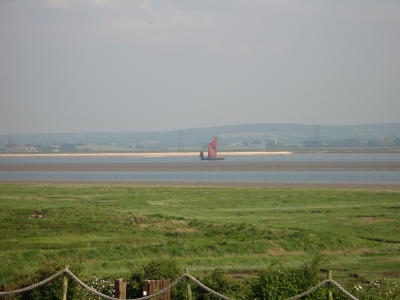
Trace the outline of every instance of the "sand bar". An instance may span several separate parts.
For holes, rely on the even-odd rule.
[[[149,158],[172,157],[199,157],[199,152],[161,152],[155,153],[149,152],[143,153],[145,152],[141,153],[9,153],[11,154],[5,153],[0,154],[0,157],[138,157]],[[288,151],[272,152],[261,152],[220,152],[219,155],[226,156],[255,156],[278,155],[288,155],[293,153]]]

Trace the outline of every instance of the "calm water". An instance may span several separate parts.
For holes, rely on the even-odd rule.
[[[273,171],[269,172],[0,172],[0,181],[126,181],[166,181],[225,182],[281,182],[288,183],[292,182],[305,183],[349,183],[382,184],[400,184],[400,172],[389,172],[375,171],[363,172],[341,171]],[[230,157],[219,163],[228,164],[232,162],[266,162],[270,161],[279,162],[347,162],[386,161],[400,162],[400,154],[294,154],[288,155],[249,157]],[[0,157],[0,164],[15,163],[87,163],[160,162],[192,162],[205,163],[194,157],[166,158],[142,158],[120,157],[72,157],[10,158]]]
[[[300,154],[282,155],[260,156],[227,157],[225,161],[220,161],[220,163],[239,162],[268,162],[272,161],[285,162],[349,162],[380,161],[400,161],[400,154],[392,153],[370,153],[362,154],[342,153],[334,154],[318,153],[316,154]],[[112,163],[125,162],[193,162],[204,163],[196,157],[179,157],[157,158],[127,157],[37,157],[0,157],[0,164],[15,163],[80,163],[103,163],[108,162]]]
[[[376,184],[400,184],[400,172],[296,172],[282,172],[277,172],[50,172],[0,172],[0,181],[172,181],[205,182],[279,182],[289,183],[291,182],[302,183],[353,183]]]

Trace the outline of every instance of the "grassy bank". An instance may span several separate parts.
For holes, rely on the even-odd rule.
[[[313,189],[170,187],[146,187],[99,185],[56,185],[0,184],[0,281],[7,281],[17,274],[32,272],[43,259],[65,260],[71,263],[78,261],[84,264],[83,274],[126,274],[143,263],[159,257],[174,257],[180,265],[189,267],[192,272],[219,267],[238,273],[266,269],[273,264],[280,263],[289,267],[299,266],[319,253],[327,258],[326,267],[334,270],[335,277],[343,280],[356,274],[369,280],[385,277],[399,278],[400,252],[400,191],[368,191]]]

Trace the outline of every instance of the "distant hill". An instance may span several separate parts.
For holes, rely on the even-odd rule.
[[[262,149],[278,147],[301,147],[324,146],[328,147],[377,146],[387,145],[392,146],[400,145],[400,123],[389,123],[383,124],[341,125],[315,125],[293,124],[249,124],[186,129],[175,131],[147,132],[111,132],[63,133],[7,135],[0,135],[0,143],[4,150],[6,146],[23,144],[34,145],[78,145],[82,147],[86,145],[106,145],[123,146],[134,149],[197,149],[204,148],[213,136],[218,136],[221,149],[236,149],[247,148]]]

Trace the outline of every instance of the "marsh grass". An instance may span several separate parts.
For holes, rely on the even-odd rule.
[[[335,270],[335,278],[346,279],[350,273],[356,273],[367,280],[371,280],[395,273],[399,266],[400,224],[400,191],[368,191],[313,189],[177,187],[151,187],[96,185],[58,185],[0,184],[0,282],[7,282],[22,272],[31,273],[42,260],[79,260],[84,266],[82,271],[83,275],[126,274],[139,265],[158,258],[173,258],[182,266],[188,266],[194,273],[218,267],[229,271],[244,272],[251,270],[265,270],[275,263],[280,263],[290,268],[299,266],[319,253],[329,258],[326,267]],[[40,214],[41,218],[31,217]]]

